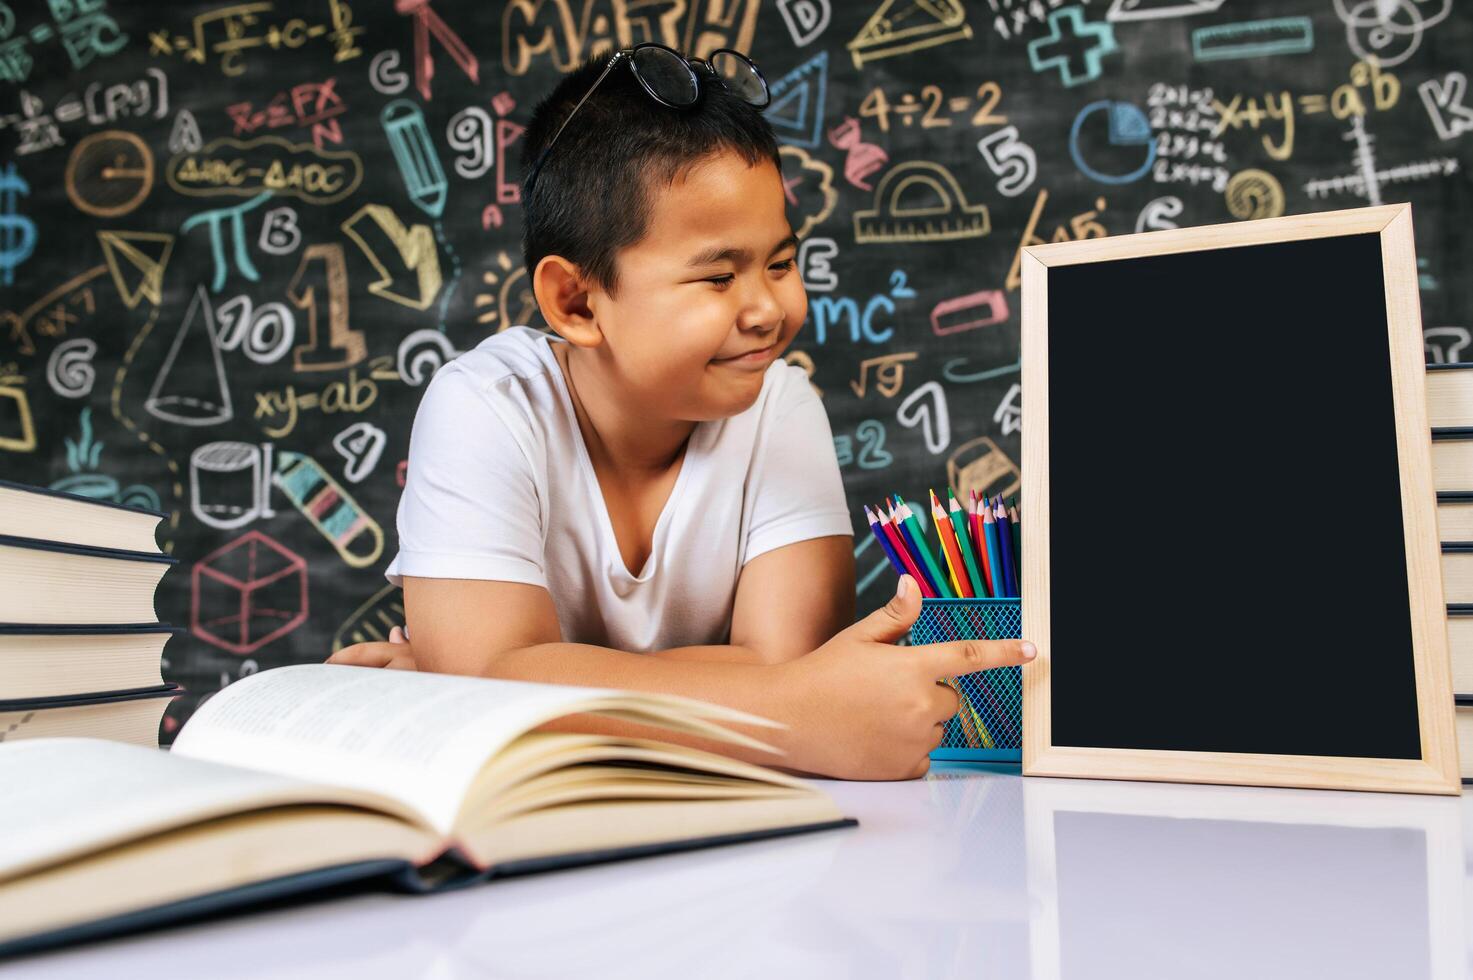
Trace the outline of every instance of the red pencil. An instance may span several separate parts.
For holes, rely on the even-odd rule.
[[[973,529],[973,540],[978,542],[978,556],[989,594],[995,597],[1000,594],[994,584],[992,571],[985,542],[983,523],[978,503],[979,499],[975,490],[971,490],[969,515]]]

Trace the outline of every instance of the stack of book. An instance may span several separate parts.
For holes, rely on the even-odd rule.
[[[1455,696],[1461,774],[1465,782],[1473,781],[1473,363],[1428,364],[1426,393],[1432,436],[1432,463],[1447,610],[1447,631]]]
[[[154,602],[156,587],[175,559],[163,555],[154,538],[162,514],[67,493],[0,481],[0,743],[50,736],[88,736],[159,747],[158,729],[166,706],[180,688],[163,680],[161,658],[165,643],[176,630],[157,621]]]

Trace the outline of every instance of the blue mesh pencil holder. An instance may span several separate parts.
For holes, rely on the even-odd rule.
[[[960,694],[960,711],[946,723],[942,744],[929,754],[932,761],[968,761],[1021,762],[1022,688],[1021,667],[1011,666],[985,670],[946,679]],[[909,632],[909,644],[916,645],[970,639],[1016,639],[1021,637],[1021,600],[1017,598],[922,598],[922,610]]]

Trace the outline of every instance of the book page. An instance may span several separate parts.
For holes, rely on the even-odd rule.
[[[308,664],[269,669],[235,682],[205,702],[177,734],[172,754],[269,770],[307,780],[329,782],[393,796],[418,810],[427,824],[448,837],[466,790],[485,763],[519,735],[550,719],[627,697],[628,692],[344,665]]]
[[[67,737],[26,740],[0,745],[0,780],[4,802],[0,809],[0,882],[24,872],[147,834],[223,815],[287,803],[310,802],[351,802],[382,808],[368,794],[319,786],[282,775],[175,756],[166,751],[100,739]]]

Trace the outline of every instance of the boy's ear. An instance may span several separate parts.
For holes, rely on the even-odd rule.
[[[546,322],[558,335],[579,346],[596,347],[602,338],[589,302],[589,292],[577,266],[561,256],[547,255],[540,260],[532,275],[532,286],[537,303]]]

